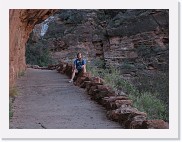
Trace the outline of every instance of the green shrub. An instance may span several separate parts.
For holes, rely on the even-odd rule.
[[[13,87],[9,89],[9,96],[14,98],[15,97],[18,95],[18,92],[16,87]]]
[[[13,116],[12,103],[12,99],[10,99],[9,102],[9,118],[10,120]]]
[[[18,94],[17,88],[15,87],[13,87],[9,89],[9,118],[10,120],[13,116],[13,112],[12,107],[13,102],[15,99],[15,98]]]
[[[157,96],[156,94],[152,94],[149,92],[145,92],[143,93],[142,93],[133,100],[134,104],[133,105],[141,111],[147,112],[148,118],[151,119],[163,119],[167,121],[168,121],[168,116],[166,112],[167,111],[166,108],[165,104],[160,100],[155,96]]]
[[[53,64],[54,61],[53,60],[51,57],[49,49],[40,44],[37,44],[34,46],[27,45],[26,50],[25,57],[26,55],[26,63],[29,64],[34,65],[38,65],[42,67],[43,66],[48,66],[49,64]]]
[[[94,67],[90,67],[90,65],[89,64],[87,69],[95,76],[98,76],[104,79],[106,84],[114,88],[124,91],[128,95],[131,100],[133,100],[133,106],[137,108],[138,110],[146,112],[148,114],[148,118],[151,119],[163,119],[167,122],[169,118],[168,113],[169,112],[168,107],[158,96],[160,96],[159,94],[155,93],[148,92],[147,90],[142,92],[137,89],[133,84],[126,80],[122,78],[119,70],[115,68],[105,69],[98,68]]]
[[[18,77],[24,76],[25,75],[25,71],[24,70],[19,72],[18,73]]]
[[[150,75],[142,74],[144,73],[140,74],[138,72],[138,75],[139,77],[135,79],[136,80],[132,82],[135,84],[136,88],[142,92],[147,91],[149,91],[153,93],[159,92],[157,93],[161,95],[159,95],[157,96],[161,99],[165,101],[163,102],[168,102],[169,96],[166,94],[169,94],[169,74],[167,73],[157,72],[157,73]],[[140,83],[140,84],[138,83],[139,81]]]

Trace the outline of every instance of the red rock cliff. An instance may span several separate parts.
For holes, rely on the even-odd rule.
[[[43,9],[45,10],[19,10],[11,9],[9,12],[9,26],[10,30],[9,32],[10,36],[9,45],[10,50],[9,53],[10,58],[8,59],[10,60],[9,65],[10,78],[9,79],[10,83],[10,87],[14,86],[16,78],[17,78],[18,74],[25,70],[26,69],[25,56],[25,45],[29,36],[29,35],[33,29],[33,27],[37,24],[41,22],[47,18],[55,12],[57,10]]]

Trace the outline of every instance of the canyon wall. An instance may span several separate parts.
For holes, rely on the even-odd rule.
[[[159,9],[126,9],[128,10],[120,9],[100,9],[102,10],[94,9],[88,10],[84,9],[78,10],[71,9],[73,10],[62,10],[57,12],[53,17],[54,20],[49,22],[47,31],[43,37],[37,38],[36,37],[41,34],[40,30],[34,30],[35,32],[31,34],[30,42],[28,42],[29,47],[38,48],[41,46],[50,49],[52,52],[52,57],[57,61],[63,60],[68,62],[72,62],[75,59],[77,52],[81,52],[90,64],[107,68],[114,66],[119,69],[123,78],[128,80],[135,84],[139,90],[143,89],[150,90],[154,93],[159,91],[164,97],[167,103],[169,98],[167,97],[168,91],[169,51],[169,10],[165,9],[157,10]],[[45,24],[41,24],[39,28],[40,29]],[[41,40],[33,40],[35,39],[39,39]],[[162,88],[160,84],[163,84]]]
[[[9,12],[9,50],[9,71],[10,77],[9,75],[10,87],[11,87],[15,85],[15,81],[18,76],[26,69],[25,56],[25,45],[29,37],[29,35],[32,31],[35,25],[41,22],[47,18],[55,12],[57,10],[26,10],[10,9]]]
[[[157,69],[163,71],[168,69],[168,56],[169,46],[168,48],[169,42],[169,23],[168,10],[129,10],[125,13],[120,13],[111,20],[107,26],[107,31],[109,39],[110,44],[109,48],[104,48],[104,56],[106,60],[108,65],[113,64],[118,66],[123,69],[125,64],[132,66],[135,62],[135,68],[150,69],[148,70]]]
[[[76,52],[82,52],[85,57],[91,60],[98,57],[104,59],[106,63],[106,66],[114,65],[122,69],[125,68],[126,64],[131,67],[132,67],[135,62],[135,69],[140,68],[148,70],[158,69],[162,71],[168,69],[168,56],[169,32],[168,28],[169,24],[169,19],[168,10],[147,10],[144,9],[140,10],[62,10],[55,15],[54,16],[54,22],[49,23],[49,27],[45,35],[42,40],[35,42],[40,42],[44,41],[44,45],[51,50],[55,52],[54,57],[58,60],[62,59],[67,60],[75,58]],[[40,34],[40,29],[32,35],[32,39],[38,35],[36,34]],[[35,46],[36,44],[32,45]]]
[[[107,68],[112,68],[114,65],[121,73],[121,77],[133,83],[141,91],[151,91],[152,93],[159,92],[165,98],[165,102],[168,102],[169,89],[169,48],[169,10],[165,9],[94,9],[88,10],[84,9],[72,10],[62,10],[57,12],[54,16],[54,22],[49,23],[49,27],[43,38],[35,42],[30,42],[29,46],[35,47],[39,47],[41,44],[52,51],[53,58],[58,61],[63,60],[71,63],[76,56],[77,52],[81,52],[90,64]],[[32,40],[34,36],[32,33]]]

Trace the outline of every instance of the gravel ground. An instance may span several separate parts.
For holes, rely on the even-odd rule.
[[[118,123],[111,121],[106,118],[106,110],[101,106],[95,102],[91,100],[89,96],[86,94],[85,90],[73,85],[73,84],[68,83],[69,78],[67,76],[60,74],[53,70],[38,70],[28,68],[24,76],[18,79],[17,83],[18,95],[15,100],[13,104],[13,108],[14,114],[10,122],[10,129],[123,129]]]

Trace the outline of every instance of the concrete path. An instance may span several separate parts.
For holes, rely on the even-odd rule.
[[[13,129],[120,129],[122,128],[118,123],[111,121],[106,118],[106,110],[101,106],[92,100],[90,99],[89,95],[86,94],[85,90],[73,85],[73,84],[68,83],[69,78],[65,75],[59,74],[55,71],[49,70],[45,70],[27,69],[26,74],[17,81],[18,94],[13,104],[13,109],[14,113],[13,117],[10,121],[10,128]]]

